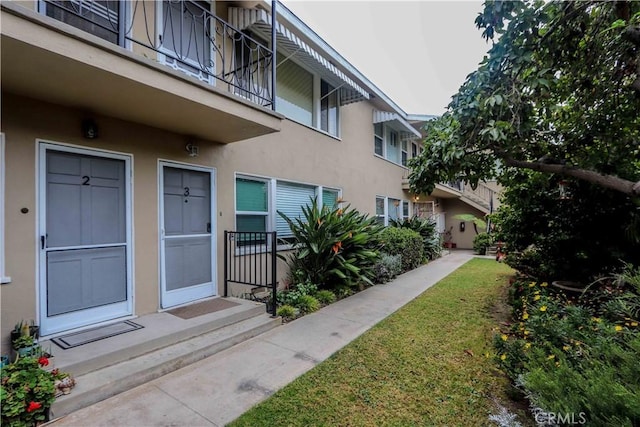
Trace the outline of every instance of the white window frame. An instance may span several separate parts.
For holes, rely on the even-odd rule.
[[[336,139],[341,139],[341,123],[340,92],[339,87],[335,87],[331,93],[336,92],[337,98],[337,113],[336,134],[333,134],[325,130],[321,129],[321,82],[324,81],[329,85],[333,87],[332,83],[325,79],[320,75],[310,70],[292,57],[290,56],[285,58],[282,62],[287,61],[292,61],[297,65],[312,75],[313,79],[312,98],[313,96],[312,103],[313,108],[312,115],[312,123],[311,128]],[[309,127],[309,125],[287,116],[288,119],[304,126]],[[278,107],[276,103],[276,112]]]
[[[391,126],[389,126],[384,122],[377,123],[373,123],[373,149],[374,156],[382,159],[404,168],[409,167],[402,164],[402,158],[403,152],[407,157],[407,162],[409,158],[408,153],[408,145],[410,142],[401,138],[401,132]],[[376,140],[380,140],[382,144],[382,154],[376,153],[375,148]],[[389,146],[395,151],[397,156],[397,160],[391,160]],[[382,135],[376,133],[375,125],[380,125],[382,129]],[[403,144],[406,144],[406,148],[403,148]]]
[[[11,277],[6,276],[5,263],[5,188],[5,134],[0,132],[0,284],[6,284],[11,282]]]
[[[271,232],[277,229],[276,223],[277,215],[277,182],[305,186],[314,187],[316,200],[320,208],[322,205],[322,191],[325,189],[338,192],[338,200],[342,200],[342,189],[337,187],[329,186],[324,186],[312,183],[298,181],[287,179],[282,179],[237,172],[234,179],[234,229],[237,230],[237,215],[247,214],[255,215],[257,212],[239,211],[235,210],[237,197],[237,192],[236,179],[243,179],[266,182],[267,184],[267,203],[268,207],[266,227],[266,232]],[[277,243],[277,250],[289,250],[294,246],[291,244],[285,244]],[[241,248],[236,250],[236,255],[241,255],[245,249]],[[250,249],[255,252],[254,248]]]

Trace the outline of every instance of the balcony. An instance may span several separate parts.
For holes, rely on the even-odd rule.
[[[485,213],[489,213],[494,209],[495,196],[496,192],[486,185],[481,183],[474,189],[467,183],[458,180],[441,183],[436,184],[435,188],[430,195],[437,198],[446,199],[458,199],[479,210]],[[408,176],[402,179],[402,186],[403,190],[410,190]]]
[[[209,2],[172,0],[161,2],[144,0],[130,1],[46,0],[38,2],[2,2],[2,52],[2,90],[8,92],[57,104],[140,123],[201,139],[222,143],[233,142],[280,131],[282,116],[272,111],[274,97],[271,70],[273,52],[262,44],[216,16]],[[40,6],[38,11],[29,8],[36,3]]]

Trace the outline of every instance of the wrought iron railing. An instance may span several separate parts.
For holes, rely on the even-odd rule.
[[[228,296],[230,283],[248,286],[254,290],[262,288],[268,290],[267,297],[255,298],[256,293],[252,292],[247,293],[255,299],[267,303],[267,308],[274,317],[276,315],[277,305],[276,297],[277,289],[277,232],[252,232],[224,231],[224,297]]]
[[[239,96],[266,107],[274,108],[273,72],[272,62],[274,58],[273,52],[260,41],[241,31],[215,15],[210,9],[211,3],[206,1],[176,0],[152,1],[144,0],[119,1],[115,0],[44,0],[40,3],[42,13],[145,56],[151,56],[163,63],[213,85],[220,86]]]

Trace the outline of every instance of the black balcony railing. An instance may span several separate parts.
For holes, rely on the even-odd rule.
[[[228,296],[230,283],[252,288],[250,292],[244,294],[251,296],[255,299],[267,303],[267,310],[276,317],[277,303],[276,299],[277,285],[277,232],[252,232],[224,231],[224,297]],[[265,294],[267,296],[255,298],[259,294]],[[255,294],[254,290],[265,290]]]
[[[153,1],[149,0],[112,1],[88,0],[45,0],[40,3],[43,14],[95,35],[110,42],[152,58],[210,84],[220,87],[262,106],[274,109],[274,94],[273,85],[275,69],[272,64],[274,58],[273,51],[262,42],[232,26],[211,11],[212,4],[206,1],[178,0]]]

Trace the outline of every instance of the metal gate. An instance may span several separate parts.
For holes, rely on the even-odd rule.
[[[276,317],[277,303],[276,299],[277,285],[276,279],[277,275],[277,232],[252,232],[224,231],[224,297],[228,296],[230,282],[251,287],[250,298],[267,303],[267,311]],[[264,292],[255,292],[260,290]]]

